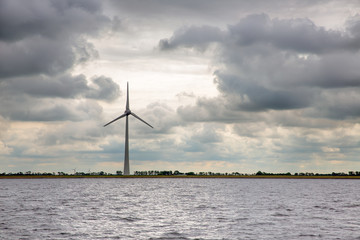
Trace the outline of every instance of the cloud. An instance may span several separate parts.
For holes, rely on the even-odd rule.
[[[111,78],[104,76],[96,76],[89,78],[82,74],[71,74],[75,67],[92,60],[98,57],[98,53],[93,44],[89,41],[89,37],[97,37],[108,31],[112,25],[112,20],[103,14],[101,2],[95,1],[85,1],[81,0],[69,1],[43,1],[33,0],[25,2],[2,0],[0,11],[0,70],[0,99],[2,103],[0,114],[5,118],[18,121],[81,121],[91,116],[93,109],[97,109],[97,114],[101,114],[101,106],[94,101],[92,106],[86,104],[92,100],[114,101],[120,94],[119,86]]]
[[[74,65],[85,62],[93,58],[96,58],[98,54],[94,47],[85,37],[96,36],[111,28],[112,24],[112,20],[108,17],[102,14],[102,5],[97,1],[85,1],[81,0],[73,1],[45,1],[33,0],[24,2],[16,0],[1,0],[0,17],[0,52],[2,53],[0,57],[0,79],[19,76],[40,74],[55,75],[72,69]]]
[[[103,76],[96,76],[91,79],[92,85],[91,83],[89,87],[88,85],[87,93],[85,93],[85,97],[93,99],[103,100],[110,101],[114,100],[119,97],[120,93],[120,90],[118,84],[114,82],[111,78]]]
[[[43,74],[53,75],[70,69],[75,63],[76,59],[76,54],[68,43],[60,42],[39,37],[33,37],[11,43],[0,42],[0,50],[2,53],[0,57],[0,78],[28,75]]]
[[[38,98],[45,97],[72,98],[89,98],[103,100],[113,100],[119,96],[119,87],[112,79],[102,76],[93,78],[88,81],[84,75],[75,75],[65,74],[54,77],[48,77],[44,75],[28,77],[13,78],[1,84],[2,88],[0,92],[4,95],[9,93],[14,94],[26,94],[30,96]]]
[[[232,40],[236,41],[236,44],[244,46],[255,44],[270,44],[280,49],[290,50],[302,53],[315,53],[315,54],[331,52],[341,50],[355,50],[359,48],[359,39],[352,34],[353,31],[343,33],[343,32],[331,30],[327,30],[323,27],[316,26],[314,22],[307,18],[287,19],[271,19],[267,14],[260,14],[258,15],[250,15],[241,20],[239,23],[229,26],[229,30]]]
[[[143,136],[144,130],[145,130],[147,134],[159,135],[163,134],[167,134],[171,133],[174,129],[172,129],[180,125],[181,125],[181,121],[178,117],[175,111],[169,106],[165,103],[155,102],[150,104],[144,109],[132,109],[136,114],[147,122],[155,128],[152,129],[143,123],[132,117],[130,118],[135,119],[131,122],[135,125],[133,131],[136,133],[134,134]],[[157,135],[153,137],[158,137]]]
[[[218,84],[218,88],[223,92],[227,94],[228,103],[234,109],[249,111],[263,111],[269,109],[280,110],[302,108],[309,106],[312,98],[310,91],[302,91],[290,88],[288,89],[280,87],[265,86],[250,80],[240,78],[235,75],[227,75],[220,72],[215,73]]]
[[[2,104],[2,108],[0,109],[0,113],[3,117],[13,121],[57,121],[82,121],[92,117],[93,118],[98,116],[102,111],[102,107],[96,102],[88,100],[79,100],[75,101],[71,99],[62,99],[55,100],[48,98],[34,98],[26,96],[17,96],[13,97],[7,96],[5,97],[1,97]]]
[[[102,8],[101,3],[95,0],[57,1],[50,1],[32,0],[24,2],[19,0],[2,0],[0,12],[0,40],[8,42],[12,42],[33,36],[39,35],[45,38],[58,39],[64,39],[69,38],[83,34],[88,34],[92,35],[97,34],[104,26],[110,22],[109,18],[102,14]]]
[[[304,54],[309,53],[315,54],[346,50],[350,51],[359,49],[359,45],[358,22],[354,20],[349,25],[346,32],[331,30],[327,30],[323,27],[316,26],[314,22],[307,18],[285,19],[272,19],[266,14],[253,14],[241,19],[237,24],[229,25],[227,31],[223,31],[216,27],[205,25],[199,27],[197,26],[184,27],[176,30],[171,38],[160,40],[159,47],[163,50],[172,49],[180,46],[185,47],[204,47],[211,42],[225,42],[239,46],[246,46],[258,44],[269,44],[277,48],[285,50],[289,50]]]
[[[346,88],[341,90],[337,89],[331,89],[327,91],[323,91],[320,96],[318,100],[314,104],[314,109],[309,109],[306,113],[310,116],[315,117],[320,117],[324,118],[337,120],[354,119],[354,120],[360,117],[360,98],[359,89],[355,88]]]
[[[189,27],[189,31],[183,28],[166,39],[167,47],[163,48],[164,40],[159,41],[160,49],[165,50],[189,48],[194,49],[206,49],[210,42],[215,42],[212,63],[214,82],[219,92],[217,97],[197,97],[196,104],[177,107],[178,114],[190,127],[213,123],[224,124],[228,130],[220,143],[228,145],[222,149],[212,144],[218,159],[225,159],[229,161],[237,154],[238,159],[245,159],[244,163],[251,165],[258,161],[265,167],[270,167],[270,163],[276,164],[281,163],[316,167],[316,161],[321,158],[323,162],[337,160],[356,161],[355,155],[359,152],[350,129],[357,131],[360,114],[360,70],[357,65],[360,59],[360,50],[358,29],[359,19],[353,16],[343,30],[333,30],[318,26],[307,18],[288,19],[272,18],[265,14],[253,14],[243,18],[236,24],[228,25],[227,29],[219,32],[217,37],[212,36],[192,40],[189,36],[194,35],[192,31],[197,31],[196,36],[207,36],[204,27]],[[189,146],[185,151],[199,155],[207,150],[193,137],[186,138]],[[231,136],[229,140],[225,136]],[[232,153],[227,155],[228,150]]]
[[[358,116],[357,104],[347,104],[360,96],[359,91],[353,91],[349,97],[343,94],[340,102],[334,106],[329,106],[328,98],[334,99],[342,92],[346,92],[347,87],[360,87],[360,71],[356,64],[360,59],[359,51],[360,47],[356,27],[349,28],[344,32],[330,30],[317,26],[310,19],[271,19],[267,14],[257,14],[247,16],[234,25],[229,25],[227,31],[218,31],[209,36],[207,32],[212,27],[191,27],[174,32],[173,36],[166,41],[168,47],[164,48],[164,40],[159,41],[159,45],[162,49],[183,47],[190,48],[206,47],[210,41],[217,41],[218,47],[213,63],[216,70],[214,74],[216,84],[221,96],[214,99],[198,99],[196,106],[179,107],[178,112],[185,119],[197,121],[223,121],[230,118],[230,114],[237,116],[239,123],[249,118],[238,117],[245,112],[267,112],[271,110],[278,111],[304,109],[312,113],[311,117],[335,117],[324,109],[338,109],[336,116]],[[194,42],[189,36],[204,36],[204,38],[197,38]],[[330,95],[331,89],[337,89],[337,95]],[[352,26],[357,26],[357,21],[352,19]],[[226,112],[226,108],[239,114]],[[342,108],[344,103],[349,108]]]
[[[166,50],[173,49],[180,46],[189,47],[193,47],[197,46],[202,48],[206,48],[209,43],[221,41],[223,37],[223,33],[220,29],[216,27],[207,26],[195,27],[197,26],[193,26],[185,28],[185,27],[175,31],[173,36],[169,39],[164,39],[160,40],[159,45],[160,50]]]
[[[181,106],[177,108],[177,112],[183,121],[190,122],[207,122],[211,121],[220,122],[225,122],[229,123],[249,119],[249,115],[242,114],[241,112],[233,111],[232,109],[228,108],[226,103],[226,99],[222,97],[216,97],[214,98],[198,98],[195,106],[189,105],[185,106]]]

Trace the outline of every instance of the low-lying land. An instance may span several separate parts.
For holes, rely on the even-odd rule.
[[[143,175],[145,176],[137,175],[131,175],[127,176],[121,175],[0,175],[0,179],[55,179],[88,178],[180,178],[184,179],[189,178],[219,178],[232,179],[236,178],[241,179],[280,179],[278,178],[287,179],[360,179],[360,176],[351,176],[347,175],[345,176],[333,176],[329,175],[323,176],[311,176],[289,175]]]

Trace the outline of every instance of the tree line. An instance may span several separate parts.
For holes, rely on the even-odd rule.
[[[211,171],[205,172],[181,172],[177,170],[173,171],[169,170],[165,170],[161,171],[157,170],[150,170],[148,171],[135,171],[133,175],[140,176],[255,176],[253,175],[259,176],[263,175],[267,176],[271,175],[298,176],[360,176],[360,171],[350,171],[346,173],[342,172],[323,173],[303,172],[295,173],[293,174],[289,172],[283,173],[271,173],[260,171],[252,174],[235,172],[228,173],[212,172]],[[4,172],[0,173],[0,176],[102,176],[123,175],[123,171],[116,171],[114,175],[114,173],[108,173],[103,171],[97,172],[76,172],[72,173],[58,172],[35,172],[29,171],[23,172],[19,172],[13,173],[12,172],[8,173]]]

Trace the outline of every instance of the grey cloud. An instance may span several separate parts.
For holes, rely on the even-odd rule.
[[[212,123],[205,123],[199,128],[193,125],[193,129],[190,136],[183,136],[182,141],[179,147],[181,149],[190,157],[197,160],[201,159],[212,160],[219,160],[224,157],[226,157],[219,153],[223,140],[221,136],[218,131],[222,128]]]
[[[164,50],[179,47],[204,47],[211,42],[222,42],[225,44],[235,44],[241,46],[246,46],[254,44],[271,44],[277,48],[291,50],[301,53],[313,53],[317,54],[342,50],[358,50],[360,46],[359,42],[360,36],[357,32],[357,22],[352,24],[353,27],[349,27],[347,32],[343,32],[332,30],[326,30],[325,28],[317,26],[309,19],[305,18],[291,19],[272,19],[266,14],[256,14],[245,17],[236,24],[228,26],[227,32],[211,26],[206,26],[199,27],[193,26],[177,30],[170,39],[164,39],[160,40],[159,45],[160,49]]]
[[[169,48],[192,47],[206,47],[209,41],[218,41],[218,51],[214,58],[215,67],[219,64],[218,70],[214,72],[215,82],[220,93],[218,97],[210,99],[199,98],[195,106],[183,106],[178,108],[178,113],[185,121],[208,121],[231,122],[266,121],[276,121],[280,124],[295,126],[305,126],[309,127],[322,125],[315,118],[323,118],[327,126],[333,126],[332,119],[343,119],[353,117],[359,117],[359,107],[357,103],[359,99],[360,75],[360,69],[357,65],[360,59],[358,41],[357,28],[358,20],[352,19],[351,27],[347,28],[346,32],[327,30],[317,26],[310,19],[271,19],[265,14],[251,15],[241,20],[236,24],[229,27],[227,32],[218,33],[218,38],[212,36],[204,39],[198,38],[193,42],[190,37],[193,31],[198,31],[197,35],[201,36],[205,28],[201,27],[197,28],[193,27],[188,32],[184,29],[175,33],[167,42]],[[299,115],[297,120],[282,117],[283,114],[289,114],[289,110]]]
[[[193,132],[193,136],[190,138],[194,141],[201,143],[209,144],[214,143],[221,142],[222,140],[222,139],[221,135],[217,132],[217,128],[214,125],[208,124],[205,126],[203,126],[203,128]]]
[[[232,38],[237,44],[246,45],[261,43],[270,43],[281,49],[287,49],[302,53],[320,53],[336,51],[345,49],[350,50],[354,50],[359,49],[360,44],[354,44],[359,42],[359,39],[353,37],[348,33],[343,33],[335,30],[330,31],[316,25],[309,19],[287,19],[283,20],[277,19],[271,19],[267,14],[262,14],[258,15],[251,15],[243,19],[237,24],[229,27],[229,31]]]
[[[102,7],[100,2],[95,0],[73,0],[57,1],[52,0],[48,1],[34,0],[25,1],[13,0],[2,0],[0,11],[0,40],[7,41],[14,41],[36,35],[41,35],[47,38],[66,39],[73,35],[86,34],[97,34],[102,27],[110,22],[109,18],[102,14]]]
[[[149,130],[149,133],[158,134],[163,134],[171,132],[172,128],[177,126],[181,124],[181,122],[178,118],[175,111],[170,107],[166,104],[157,102],[148,105],[145,109],[138,109],[140,110],[133,109],[137,115],[144,119],[144,120],[152,125],[155,129],[151,129],[147,126],[140,122],[136,120],[134,120],[139,127],[139,131],[143,131],[143,129]]]
[[[181,16],[181,22],[186,23],[190,22],[193,23],[215,25],[219,27],[226,26],[228,23],[240,18],[246,13],[254,13],[265,12],[277,15],[281,12],[281,14],[289,14],[301,12],[307,12],[311,7],[311,14],[316,14],[316,9],[330,6],[332,7],[340,5],[342,6],[346,5],[350,10],[359,4],[354,0],[339,3],[335,1],[327,0],[306,1],[296,0],[292,1],[270,0],[254,0],[250,1],[244,0],[225,0],[221,1],[215,0],[198,0],[194,1],[190,0],[174,1],[155,0],[137,1],[130,0],[114,1],[108,1],[110,9],[116,9],[123,15],[129,16],[130,18],[136,15],[136,19],[141,19],[147,23],[150,21],[160,23],[162,27],[166,27],[170,25],[177,26],[179,21],[179,16]]]
[[[76,55],[68,43],[54,41],[38,37],[34,37],[13,43],[0,42],[0,49],[1,53],[0,60],[0,78],[27,75],[32,75],[40,73],[51,75],[65,71],[73,66],[76,59]]]
[[[74,76],[69,74],[65,74],[54,77],[49,77],[45,75],[35,76],[27,78],[25,77],[10,79],[0,84],[2,88],[0,92],[4,95],[8,93],[19,95],[24,94],[37,98],[51,97],[66,98],[86,98],[111,101],[117,98],[120,94],[119,86],[110,78],[102,76],[93,77],[89,82],[84,75],[78,75]]]
[[[7,81],[0,82],[0,101],[2,104],[0,111],[0,115],[11,120],[22,121],[80,121],[91,118],[97,119],[101,114],[102,110],[98,103],[93,100],[112,101],[120,95],[119,87],[112,79],[102,76],[94,77],[88,81],[84,75],[78,75],[74,76],[67,74],[55,77],[38,76],[7,79]]]
[[[41,101],[36,101],[32,100],[30,104],[23,102],[26,99],[22,99],[22,101],[16,102],[12,101],[11,103],[7,102],[3,102],[3,107],[0,111],[2,116],[9,118],[14,121],[63,121],[67,120],[74,121],[79,121],[80,119],[77,113],[70,108],[70,107],[65,104],[57,103],[48,103]]]
[[[102,111],[102,109],[98,103],[92,101],[91,104],[84,100],[83,101],[75,102],[71,100],[65,99],[55,101],[47,98],[38,99],[24,96],[7,96],[5,97],[1,96],[2,107],[0,110],[0,115],[13,121],[81,121],[93,118],[98,118]]]
[[[78,122],[65,122],[64,124],[58,125],[52,128],[45,131],[40,132],[37,136],[37,142],[42,145],[45,146],[62,145],[66,145],[81,141],[89,142],[93,143],[104,137],[105,134],[104,129],[99,126],[99,119],[93,119],[89,119]]]
[[[72,40],[71,42],[54,40],[49,39],[38,36],[35,36],[12,43],[2,42],[0,40],[0,52],[2,53],[0,56],[0,78],[11,77],[40,74],[55,75],[66,71],[70,69],[75,65],[98,57],[98,54],[93,45],[86,41],[80,38]]]
[[[0,114],[0,137],[2,137],[3,133],[5,133],[7,131],[10,124],[8,120],[4,119]],[[0,143],[1,145],[1,141]]]
[[[257,121],[252,112],[248,113],[237,111],[231,108],[228,104],[228,100],[224,97],[218,96],[220,97],[208,98],[198,98],[195,106],[181,106],[177,109],[177,113],[184,121],[189,122],[220,122],[231,123],[238,122]]]
[[[302,108],[309,106],[313,97],[310,91],[302,91],[291,88],[284,90],[276,86],[270,87],[265,87],[260,85],[255,82],[250,82],[246,80],[240,79],[233,75],[228,75],[218,72],[216,73],[217,79],[218,89],[222,92],[227,94],[228,102],[231,105],[236,109],[248,111],[263,111],[269,109],[280,110]]]
[[[2,92],[11,92],[19,95],[24,94],[38,98],[49,97],[74,98],[82,94],[87,90],[87,83],[85,75],[72,76],[67,74],[62,76],[54,77],[48,77],[44,75],[30,77],[30,78],[23,77],[21,78],[16,78],[8,80],[2,84]]]
[[[351,35],[355,38],[359,38],[360,36],[360,15],[358,14],[357,14],[354,16],[349,18],[346,22],[347,31],[351,33]]]
[[[315,86],[323,88],[339,88],[356,87],[360,87],[360,68],[358,67],[358,63],[360,60],[360,55],[356,52],[352,53],[348,52],[343,52],[335,54],[328,54],[319,58],[318,57],[310,58],[307,63],[305,70],[300,77],[303,79],[296,79],[300,84],[302,83],[309,86]]]
[[[60,104],[52,104],[49,106],[39,106],[38,108],[26,109],[22,109],[19,111],[13,111],[11,114],[11,118],[15,120],[28,121],[64,121],[68,120],[75,121],[79,121],[80,119],[75,112],[68,108],[68,106]]]
[[[99,77],[94,77],[91,79],[92,83],[93,84],[88,87],[88,91],[84,96],[88,98],[111,101],[114,100],[120,96],[120,90],[118,84],[114,82],[111,78],[103,76],[97,76]]]
[[[159,45],[159,49],[164,50],[173,49],[180,46],[191,47],[197,46],[203,49],[208,44],[212,42],[220,42],[223,38],[223,33],[220,29],[216,27],[206,26],[197,27],[192,25],[191,27],[179,29],[180,30],[175,31],[174,35],[169,39],[164,39],[160,40]]]
[[[98,56],[98,54],[94,47],[89,41],[85,40],[87,36],[97,36],[103,32],[110,31],[113,21],[102,13],[102,6],[101,2],[93,0],[88,1],[82,0],[50,1],[32,0],[27,1],[9,0],[2,0],[0,10],[0,57],[0,78],[40,74],[55,75],[70,70],[76,65],[87,61]]]
[[[342,120],[351,118],[355,119],[360,117],[360,93],[359,89],[347,88],[345,89],[330,89],[332,90],[322,92],[314,104],[314,108],[308,110],[306,113],[308,116],[325,118],[338,120]]]

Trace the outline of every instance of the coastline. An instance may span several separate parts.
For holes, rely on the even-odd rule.
[[[62,179],[85,178],[176,178],[180,179],[195,178],[214,178],[233,179],[237,178],[238,179],[360,179],[360,176],[305,176],[283,175],[242,175],[238,176],[228,175],[215,176],[199,175],[201,176],[194,175],[188,176],[190,175],[170,175],[172,176],[164,175],[147,175],[143,176],[139,175],[131,175],[127,176],[119,175],[1,175],[0,179]]]

